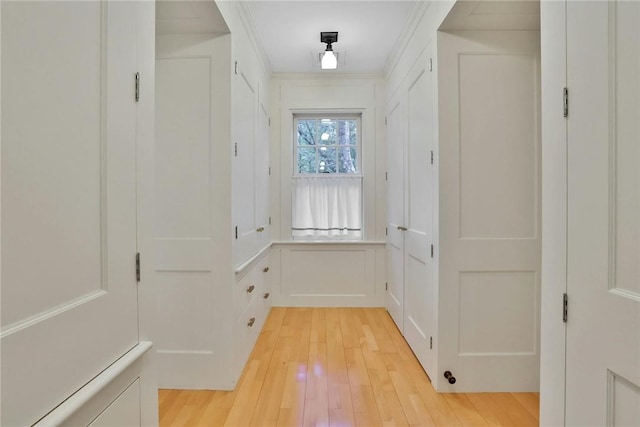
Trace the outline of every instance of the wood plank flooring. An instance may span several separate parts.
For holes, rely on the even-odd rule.
[[[238,388],[233,392],[213,391],[159,390],[160,426],[228,426],[232,427],[269,426],[498,426],[538,426],[538,393],[487,393],[439,394],[434,391],[427,376],[384,308],[273,308],[240,379]]]

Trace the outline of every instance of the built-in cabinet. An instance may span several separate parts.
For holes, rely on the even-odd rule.
[[[150,231],[154,96],[154,3],[145,2],[4,2],[0,5],[2,44],[2,288],[1,350],[2,403],[0,424],[8,426],[45,425],[100,423],[110,419],[124,425],[157,424],[157,396],[149,329],[153,319],[153,272],[149,264],[138,264],[138,254],[151,254]]]
[[[422,17],[397,58],[393,59],[387,79],[388,213],[387,238],[388,282],[386,303],[388,310],[438,391],[537,391],[539,386],[540,240],[540,46],[536,22],[513,17],[520,6],[524,16],[537,13],[526,5],[510,4],[508,9],[484,9],[486,2],[477,2],[471,7],[459,1],[456,5],[435,3],[424,5],[415,14]]]
[[[269,164],[269,120],[266,94],[269,88],[258,77],[254,63],[250,58],[244,58],[242,49],[236,49],[237,54],[234,62],[232,132],[233,141],[232,210],[234,225],[234,264],[239,265],[270,243],[270,220],[269,209],[270,205],[269,188],[270,173]]]
[[[270,304],[269,225],[269,168],[267,76],[241,22],[242,8],[238,3],[229,4],[224,16],[213,2],[179,3],[167,2],[158,6],[158,20],[163,23],[157,36],[156,194],[155,263],[158,279],[158,355],[160,387],[195,389],[233,389],[269,311]],[[212,22],[206,33],[200,28],[184,28],[180,17],[186,13],[196,13]]]

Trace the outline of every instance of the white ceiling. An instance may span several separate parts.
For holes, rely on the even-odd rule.
[[[161,0],[156,2],[156,34],[194,34],[207,33],[222,34],[230,32],[216,5],[213,1],[191,0],[172,1],[168,0]]]
[[[255,0],[246,2],[252,16],[258,37],[270,62],[273,73],[304,73],[321,71],[318,56],[327,46],[320,42],[320,31],[339,31],[338,42],[333,45],[334,51],[338,53],[339,63],[337,73],[382,73],[388,58],[400,35],[416,0],[357,0],[353,1],[303,0],[276,1],[268,0]]]
[[[338,41],[333,47],[339,56],[338,70],[322,73],[383,73],[387,62],[416,4],[418,0],[249,0],[244,2],[252,20],[259,40],[270,63],[272,71],[276,73],[307,73],[320,72],[319,55],[327,46],[320,42],[320,31],[339,31]],[[439,30],[539,30],[539,0],[458,0],[442,24]],[[157,34],[206,33],[225,34],[229,30],[216,5],[212,0],[161,0],[156,3]]]
[[[457,1],[439,29],[447,31],[460,30],[540,30],[540,4],[539,0],[468,0],[466,1]]]

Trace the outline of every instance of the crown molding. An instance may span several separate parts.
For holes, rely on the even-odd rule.
[[[392,54],[388,58],[384,73],[387,78],[392,74],[410,42],[423,18],[434,2],[427,0],[418,0],[414,5],[404,26],[400,36],[397,41],[392,50]]]
[[[254,50],[258,57],[264,72],[270,77],[272,73],[272,67],[257,32],[254,19],[249,7],[245,1],[236,1],[237,6],[236,9]]]
[[[384,80],[385,76],[383,73],[345,73],[333,72],[316,72],[310,73],[306,72],[296,73],[272,73],[271,77],[272,81],[311,80]]]

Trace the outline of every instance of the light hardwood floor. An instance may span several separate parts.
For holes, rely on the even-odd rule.
[[[160,426],[342,426],[530,426],[538,426],[538,393],[437,394],[433,389],[428,378],[385,309],[331,308],[273,308],[240,379],[238,388],[234,392],[207,391],[159,390]]]

